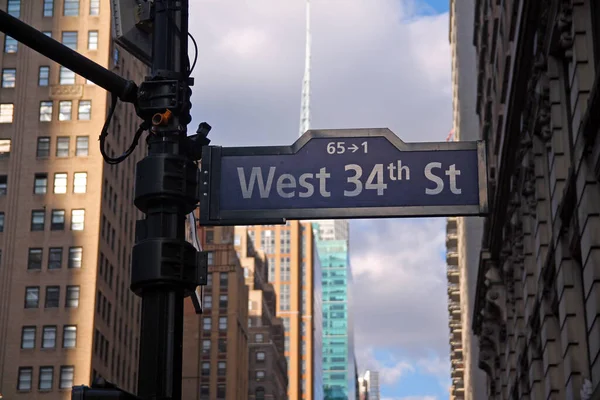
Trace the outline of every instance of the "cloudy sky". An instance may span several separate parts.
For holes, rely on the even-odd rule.
[[[345,128],[388,127],[406,141],[443,141],[451,127],[451,95],[447,0],[312,0],[313,36],[312,79],[312,128]],[[444,219],[401,220],[353,221],[351,225],[351,257],[354,276],[356,349],[360,371],[369,368],[380,370],[383,398],[394,400],[440,400],[448,398],[449,377],[447,309],[444,256]],[[303,0],[193,0],[191,4],[191,31],[199,45],[199,58],[194,74],[196,81],[192,100],[194,123],[206,121],[214,127],[210,135],[214,144],[231,146],[291,144],[298,137],[301,86],[304,66],[304,36],[305,4]]]

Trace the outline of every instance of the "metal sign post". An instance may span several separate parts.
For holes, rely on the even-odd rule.
[[[291,146],[265,147],[229,147],[208,146],[203,149],[201,183],[202,196],[200,218],[200,225],[228,225],[282,223],[287,219],[312,219],[453,216],[482,215],[487,212],[487,186],[484,142],[405,143],[390,130],[385,129],[315,130],[308,131]]]

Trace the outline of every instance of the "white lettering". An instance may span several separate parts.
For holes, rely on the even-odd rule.
[[[449,178],[450,184],[450,189],[453,194],[457,194],[457,195],[462,193],[461,189],[457,187],[456,177],[460,175],[461,174],[460,170],[457,170],[455,164],[452,164],[446,172],[445,174],[450,177]]]
[[[311,197],[314,193],[314,185],[306,180],[311,179],[313,179],[313,174],[311,173],[305,173],[300,176],[299,180],[299,184],[301,187],[306,189],[306,192],[299,192],[299,197],[304,198]]]
[[[441,168],[442,164],[438,162],[432,162],[427,164],[424,171],[426,178],[432,182],[436,183],[436,187],[433,189],[426,188],[425,190],[426,194],[431,195],[436,195],[442,192],[444,185],[443,180],[432,172],[432,168]]]
[[[409,167],[405,165],[403,167],[401,160],[399,160],[397,161],[398,167],[397,165],[398,171],[398,180],[403,180],[402,172],[403,173],[404,171],[405,178],[403,179],[407,180],[410,180],[410,171]]]
[[[277,180],[276,186],[278,195],[283,198],[291,198],[295,196],[295,190],[285,193],[284,189],[296,189],[296,180],[293,175],[289,174],[282,174]]]
[[[355,188],[351,191],[344,190],[344,196],[349,197],[354,197],[359,195],[362,191],[362,183],[360,180],[362,173],[362,169],[359,165],[355,164],[350,164],[345,166],[345,171],[351,170],[355,172],[353,176],[347,178],[347,182],[355,185]]]
[[[389,172],[389,179],[393,181],[397,180],[396,175],[394,172],[396,171],[396,166],[393,162],[389,164],[387,168]]]
[[[331,174],[326,172],[326,168],[325,167],[320,169],[319,173],[316,174],[316,178],[319,179],[319,188],[321,196],[326,197],[330,197],[331,193],[326,189],[326,178],[330,178]]]
[[[237,168],[240,185],[242,192],[243,198],[247,199],[252,197],[255,183],[258,179],[259,194],[261,198],[267,198],[269,195],[273,181],[274,175],[277,167],[270,167],[266,185],[263,179],[261,167],[253,167],[250,176],[249,182],[246,181],[245,172],[243,167],[239,167]]]
[[[377,190],[378,197],[384,195],[384,190],[387,189],[387,185],[384,181],[384,171],[383,164],[376,164],[373,168],[366,182],[365,187],[368,190],[373,189]],[[377,180],[377,183],[374,183],[375,179]]]

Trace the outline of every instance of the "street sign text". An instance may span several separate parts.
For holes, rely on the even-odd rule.
[[[205,149],[205,154],[210,153],[210,164],[203,159],[202,168],[207,190],[203,199],[207,198],[214,214],[209,219],[260,219],[265,217],[295,219],[340,218],[364,218],[389,216],[478,215],[485,213],[487,204],[484,154],[482,142],[404,143],[388,129],[357,130],[309,131],[290,147],[269,147],[217,148],[213,146]]]

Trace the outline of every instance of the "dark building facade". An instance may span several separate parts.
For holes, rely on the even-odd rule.
[[[487,144],[490,214],[485,222],[472,327],[479,341],[479,365],[487,374],[488,399],[600,399],[600,192],[600,142],[597,138],[600,119],[598,78],[600,67],[600,2],[590,0],[482,1],[476,1],[474,39],[478,54],[477,104],[481,133]]]

